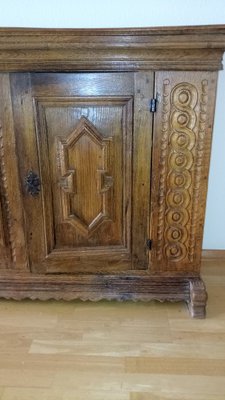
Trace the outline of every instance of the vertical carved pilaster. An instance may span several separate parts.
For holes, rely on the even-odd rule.
[[[170,82],[167,78],[163,82],[162,114],[161,137],[160,167],[159,186],[159,203],[158,214],[157,237],[157,246],[156,255],[158,261],[162,260],[163,256],[164,228],[165,220],[165,206],[166,208],[165,199],[166,184],[167,164],[168,147],[169,129],[170,105]]]
[[[176,85],[171,92],[170,100],[171,104],[170,121],[170,131],[168,161],[167,187],[166,202],[165,225],[165,239],[164,252],[166,259],[172,262],[179,262],[187,257],[188,230],[187,226],[189,219],[189,215],[188,210],[191,199],[192,183],[192,171],[193,167],[196,142],[196,137],[195,130],[197,118],[196,109],[198,98],[198,93],[196,87],[189,83],[182,82]]]
[[[10,246],[10,248],[11,258],[14,263],[16,263],[16,253],[14,235],[12,223],[12,217],[10,208],[10,204],[8,196],[8,184],[6,175],[5,160],[5,152],[4,145],[3,132],[1,122],[0,123],[0,181],[2,204],[4,219],[3,223],[5,223],[6,227],[5,231],[6,237],[6,242],[8,242]]]
[[[203,175],[206,176],[205,157],[209,140],[208,127],[208,119],[210,82],[207,75],[204,80],[200,74],[198,78],[182,73],[178,74],[164,73],[157,75],[156,89],[161,95],[158,105],[158,111],[155,115],[155,138],[153,152],[153,168],[157,169],[156,178],[152,187],[152,202],[154,206],[154,215],[152,221],[152,232],[153,248],[151,259],[154,270],[181,270],[189,265],[190,270],[198,272],[200,261],[200,239],[202,223],[198,219],[202,213],[204,202],[202,186]]]
[[[189,258],[190,262],[194,262],[196,243],[196,233],[198,218],[198,212],[200,192],[202,175],[202,171],[204,152],[205,137],[206,131],[207,114],[208,92],[208,81],[204,79],[201,83],[200,106],[198,133],[198,141],[196,151],[195,172],[193,192],[192,209],[192,214],[190,231],[189,252]]]

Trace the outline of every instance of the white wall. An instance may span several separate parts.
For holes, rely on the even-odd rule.
[[[118,0],[21,0],[0,0],[0,26],[17,27],[69,27],[73,28],[92,27],[107,27],[158,26],[212,24],[225,24],[225,0]],[[204,248],[225,249],[225,124],[225,71],[220,72],[214,131],[214,135],[207,206],[206,221],[204,237]]]

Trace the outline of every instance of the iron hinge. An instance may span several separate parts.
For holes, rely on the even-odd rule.
[[[152,240],[151,239],[147,239],[146,244],[147,247],[150,251],[152,248]]]
[[[152,98],[150,101],[150,112],[155,113],[157,110],[157,98]]]

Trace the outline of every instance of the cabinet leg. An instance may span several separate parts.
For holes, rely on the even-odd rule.
[[[190,298],[188,302],[188,305],[190,313],[193,318],[205,318],[206,312],[207,294],[206,289],[204,283],[201,278],[192,278],[194,279],[190,279]]]

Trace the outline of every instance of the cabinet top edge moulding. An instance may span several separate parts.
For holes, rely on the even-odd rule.
[[[207,25],[203,26],[189,26],[142,28],[82,29],[0,28],[0,72],[49,71],[120,71],[153,70],[157,69],[166,70],[215,70],[222,69],[222,57],[225,50],[225,25]]]

